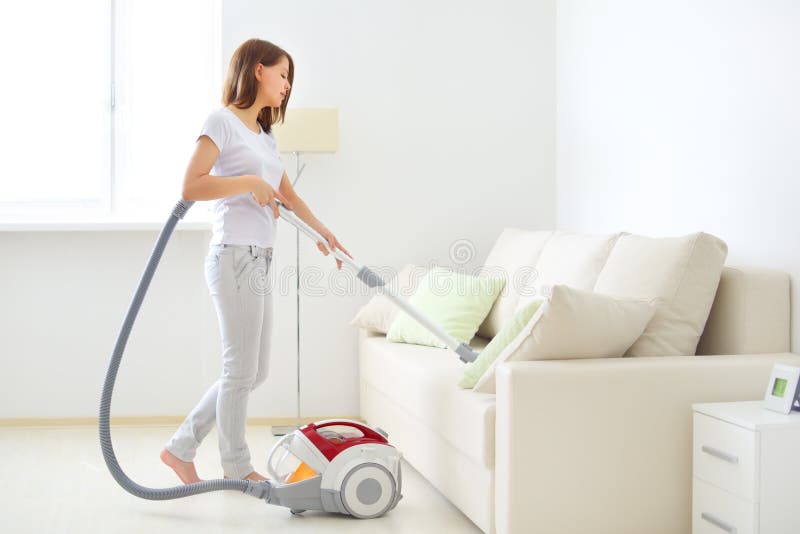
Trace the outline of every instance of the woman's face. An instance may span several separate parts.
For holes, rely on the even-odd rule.
[[[256,68],[256,77],[259,83],[259,98],[266,106],[275,108],[279,107],[286,98],[291,87],[288,79],[289,71],[289,60],[284,55],[275,66],[265,66],[259,63]]]

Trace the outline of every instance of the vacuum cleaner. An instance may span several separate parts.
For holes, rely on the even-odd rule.
[[[387,432],[352,420],[327,420],[308,424],[286,435],[275,444],[268,455],[268,473],[272,478],[266,481],[230,479],[217,479],[168,488],[150,488],[139,485],[124,473],[115,456],[110,434],[110,410],[113,388],[126,344],[137,315],[166,245],[175,227],[194,202],[179,200],[160,233],[130,304],[112,353],[102,392],[99,415],[100,444],[105,462],[113,478],[129,493],[148,500],[169,500],[213,491],[234,490],[288,508],[294,515],[309,510],[318,510],[365,519],[379,517],[395,507],[402,497],[401,453],[388,442]],[[439,338],[465,362],[472,362],[478,355],[467,344],[459,342],[391,289],[381,277],[367,267],[359,264],[338,249],[332,251],[336,258],[355,270],[359,279],[371,288],[380,287],[384,295]],[[280,216],[314,241],[329,247],[325,239],[276,199]]]

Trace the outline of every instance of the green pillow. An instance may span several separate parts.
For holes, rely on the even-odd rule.
[[[416,307],[449,334],[461,342],[467,343],[472,339],[504,287],[505,279],[473,276],[448,270],[443,268],[432,268],[422,279],[415,293],[410,297],[409,302]],[[445,348],[446,345],[405,312],[401,311],[392,323],[387,334],[387,340],[395,342],[401,342]]]
[[[461,388],[473,388],[480,378],[492,364],[501,352],[513,341],[526,325],[546,299],[539,298],[532,301],[517,311],[511,321],[505,324],[485,348],[481,351],[476,359],[467,365],[458,384]]]

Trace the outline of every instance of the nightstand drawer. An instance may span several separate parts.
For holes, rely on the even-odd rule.
[[[756,484],[757,460],[757,436],[755,432],[699,413],[694,413],[694,449],[693,453],[694,475],[748,501],[757,501],[758,497]]]
[[[692,534],[755,534],[757,531],[755,523],[758,516],[758,504],[741,499],[723,490],[695,477],[693,483]]]

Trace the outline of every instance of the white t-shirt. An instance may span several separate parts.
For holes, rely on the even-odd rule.
[[[212,175],[225,177],[245,175],[258,175],[277,191],[284,171],[273,133],[268,134],[259,126],[260,133],[253,132],[229,108],[223,107],[211,113],[203,125],[199,136],[206,135],[214,142],[220,152],[211,170]],[[262,247],[272,247],[275,241],[276,221],[270,206],[261,207],[249,191],[248,193],[214,200],[211,208],[212,216],[212,236],[210,244],[256,245]]]

